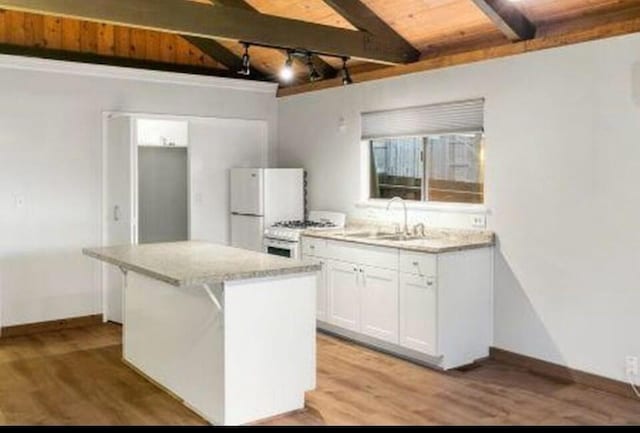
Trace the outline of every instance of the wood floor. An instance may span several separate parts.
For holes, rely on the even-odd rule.
[[[284,425],[407,424],[411,425],[530,424],[640,424],[640,400],[628,399],[577,385],[568,385],[535,375],[521,369],[489,360],[476,368],[448,373],[437,372],[324,335],[318,335],[318,388],[307,395],[307,410],[270,420],[265,424]],[[121,361],[121,328],[113,324],[95,326],[0,340],[0,424],[19,425],[45,424],[62,425],[201,425],[205,422],[168,395],[129,369]]]

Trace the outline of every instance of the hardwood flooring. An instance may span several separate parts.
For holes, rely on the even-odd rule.
[[[307,407],[304,411],[265,421],[269,425],[368,425],[377,424],[427,425],[562,424],[640,424],[640,400],[629,399],[579,385],[563,383],[533,374],[525,370],[493,361],[487,361],[474,368],[446,373],[438,372],[325,335],[318,335],[318,389],[307,394]],[[119,326],[108,324],[33,335],[0,339],[0,425],[201,425],[206,423],[167,394],[121,363],[121,331]]]

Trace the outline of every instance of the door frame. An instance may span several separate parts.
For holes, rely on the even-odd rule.
[[[132,117],[133,122],[130,139],[131,161],[131,209],[132,213],[131,220],[135,227],[133,238],[137,244],[138,174],[138,162],[136,120],[141,118],[152,119],[192,121],[204,121],[227,120],[250,121],[261,122],[265,124],[265,140],[261,150],[262,166],[269,166],[271,161],[270,154],[271,150],[270,133],[268,127],[268,119],[256,119],[227,116],[204,116],[180,114],[170,114],[114,110],[102,110],[102,132],[102,160],[101,164],[102,176],[101,219],[100,223],[101,231],[101,245],[105,246],[107,233],[106,219],[107,215],[107,178],[108,120],[116,116]],[[191,147],[192,137],[191,127],[188,131],[189,142],[187,146],[187,175],[189,179],[187,188],[188,222],[188,235],[191,239],[191,210],[192,206],[191,187]],[[100,277],[103,322],[108,316],[108,302],[106,290],[106,275],[101,266]]]

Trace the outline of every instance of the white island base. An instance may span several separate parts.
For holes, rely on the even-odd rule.
[[[124,293],[123,355],[126,362],[179,398],[185,404],[214,425],[238,425],[301,409],[305,401],[305,392],[315,388],[315,307],[316,273],[293,274],[253,279],[228,281],[210,286],[199,285],[179,287],[130,271],[126,275],[126,289]]]

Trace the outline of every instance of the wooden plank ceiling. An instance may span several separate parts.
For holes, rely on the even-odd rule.
[[[492,47],[500,47],[514,42],[514,36],[509,34],[508,27],[512,22],[502,23],[503,14],[491,14],[491,9],[507,8],[506,21],[519,14],[534,27],[536,38],[589,28],[604,23],[640,18],[640,0],[393,0],[360,0],[361,4],[378,17],[380,24],[416,49],[422,61]],[[244,49],[238,41],[223,39],[200,39],[176,34],[75,19],[0,9],[0,52],[93,62],[117,64],[244,78],[237,74],[237,66]],[[362,30],[362,24],[346,13],[339,0],[174,0],[179,3],[187,1],[239,8],[264,14],[356,31]],[[281,49],[250,47],[251,60],[255,73],[251,78],[275,80],[287,56]],[[341,68],[341,60],[334,57],[320,56],[313,61],[329,79]],[[371,71],[390,65],[353,59],[349,63],[352,73]],[[304,61],[294,63],[295,81],[298,85],[308,80],[308,71]]]

